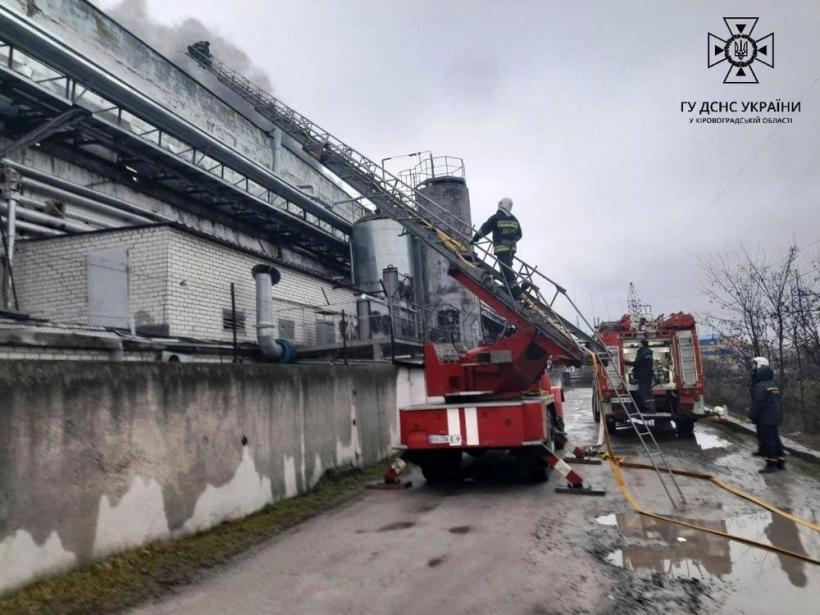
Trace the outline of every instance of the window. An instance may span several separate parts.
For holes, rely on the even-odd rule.
[[[234,326],[234,315],[231,309],[226,308],[222,310],[222,316],[223,330],[233,330]],[[235,314],[235,325],[237,331],[245,331],[245,324],[246,320],[244,312],[237,310]]]
[[[295,323],[293,320],[280,318],[278,321],[279,334],[280,338],[286,339],[291,341],[295,340]]]

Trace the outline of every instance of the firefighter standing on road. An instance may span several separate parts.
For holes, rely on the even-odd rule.
[[[633,361],[624,361],[625,364],[633,367],[632,372],[638,384],[638,393],[641,410],[652,411],[655,409],[652,391],[654,376],[654,369],[653,352],[649,345],[648,340],[642,339],[640,347]]]
[[[769,364],[768,360],[764,357],[756,357],[751,360],[751,376],[750,395],[753,396],[755,386],[757,382],[757,371],[759,367],[768,366]],[[759,426],[755,423],[758,446],[756,451],[752,453],[753,456],[760,457],[764,456],[761,442]],[[751,421],[751,404],[747,416]]]
[[[522,236],[521,227],[516,217],[511,214],[512,204],[512,199],[505,197],[498,202],[498,211],[485,222],[474,235],[470,242],[471,246],[489,233],[492,233],[493,251],[501,265],[502,275],[514,298],[519,298],[522,293],[517,281],[517,277],[512,268],[517,244]]]
[[[785,469],[784,449],[779,434],[779,428],[783,418],[780,390],[774,381],[774,372],[768,364],[768,360],[762,357],[757,357],[752,361],[755,367],[753,371],[753,382],[749,415],[750,420],[756,425],[761,454],[766,459],[766,466],[759,472],[764,473],[770,473]]]

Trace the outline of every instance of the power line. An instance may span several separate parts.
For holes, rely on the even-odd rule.
[[[676,246],[680,242],[681,238],[687,234],[700,222],[702,217],[720,200],[723,195],[748,166],[758,153],[768,142],[775,133],[782,126],[777,123],[762,142],[757,146],[730,180],[719,190],[717,194],[698,215],[694,218],[692,223],[681,233],[675,238],[670,247]],[[797,100],[801,100],[820,80],[819,74],[804,91],[800,95]],[[656,258],[646,273],[647,277],[655,269],[660,261]]]

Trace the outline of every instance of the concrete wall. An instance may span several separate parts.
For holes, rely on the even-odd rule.
[[[128,277],[130,312],[138,326],[164,327],[169,335],[214,340],[231,340],[231,331],[223,329],[222,310],[230,308],[230,283],[235,282],[236,308],[245,315],[246,328],[237,335],[243,341],[256,341],[255,285],[251,272],[252,267],[267,259],[167,226],[157,226],[64,236],[18,243],[15,265],[15,275],[21,311],[35,316],[63,322],[88,324],[87,275],[87,254],[93,250],[115,247],[128,248]],[[296,343],[313,343],[315,309],[331,305],[333,309],[355,314],[355,299],[351,289],[334,288],[331,283],[276,264],[281,274],[281,281],[274,289],[274,323],[280,317],[296,322]]]
[[[41,362],[0,362],[0,509],[0,593],[22,585],[36,578],[130,547],[211,527],[226,519],[241,517],[312,487],[327,468],[374,463],[388,455],[397,431],[397,405],[424,399],[423,372],[384,364],[361,366],[226,366]]]

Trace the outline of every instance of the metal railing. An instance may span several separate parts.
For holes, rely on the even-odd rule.
[[[284,306],[274,301],[273,321],[278,327],[277,335],[295,343],[300,351],[309,351],[319,348],[340,348],[346,344],[357,343],[363,344],[396,342],[417,345],[420,351],[422,345],[428,342],[445,342],[461,346],[459,322],[434,324],[436,315],[440,313],[442,305],[435,308],[420,306],[403,301],[389,301],[373,296],[362,295],[357,300],[338,304],[317,306]]]
[[[438,178],[452,178],[465,179],[465,169],[463,159],[457,157],[447,156],[431,156],[421,159],[419,163],[413,167],[399,172],[398,177],[407,185],[417,188],[427,181]]]
[[[474,251],[469,249],[469,231],[451,221],[451,212],[314,123],[202,49],[192,46],[188,49],[190,57],[215,76],[218,80],[251,103],[257,112],[302,144],[304,149],[389,216],[400,223],[415,237],[447,259],[451,265],[488,290],[496,299],[562,349],[576,361],[584,360],[583,354],[577,352],[574,336],[600,349],[598,341],[562,319],[551,307],[559,295],[567,296],[565,289],[516,257],[513,271],[528,285],[529,301],[521,302],[514,296],[503,274],[502,265],[486,243],[477,245]],[[555,295],[549,302],[541,295],[536,278],[555,287]],[[565,333],[566,328],[573,332],[569,339]]]
[[[216,147],[207,152],[132,112],[124,106],[107,98],[65,72],[55,69],[5,41],[0,40],[0,69],[29,82],[51,96],[89,111],[92,118],[126,134],[153,148],[156,152],[174,158],[174,164],[182,163],[189,169],[204,173],[224,184],[225,188],[241,192],[243,196],[275,210],[284,216],[299,219],[300,223],[307,224],[321,231],[334,239],[347,242],[347,233],[315,215],[303,207],[279,195],[276,191],[256,181],[243,172],[220,160]],[[248,160],[249,165],[260,166],[254,162]],[[317,208],[326,210],[318,203]],[[229,147],[219,142],[219,146]]]

